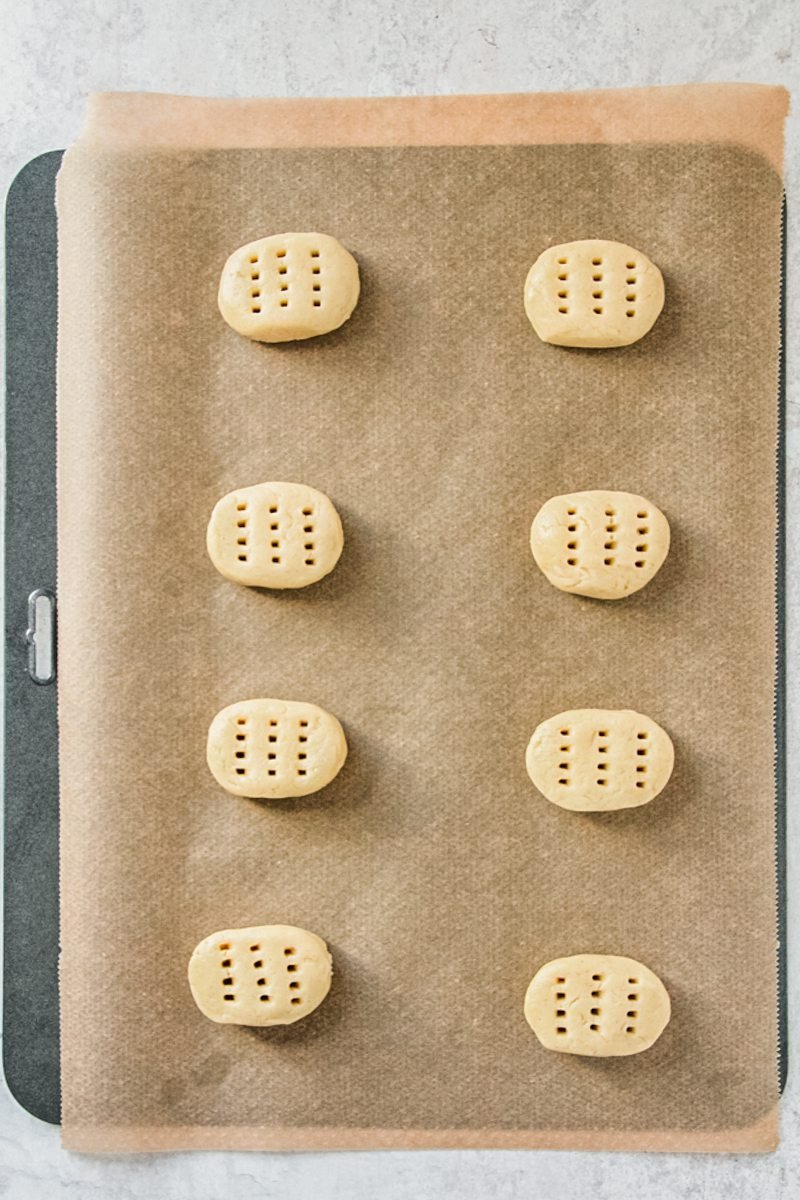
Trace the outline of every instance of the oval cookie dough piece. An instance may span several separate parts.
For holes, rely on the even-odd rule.
[[[358,300],[360,288],[358,265],[352,255],[333,237],[324,234],[291,232],[262,238],[239,248],[228,259],[223,269],[218,296],[218,306],[226,322],[240,334],[254,340],[272,343],[300,340],[328,333],[340,327],[350,316]]]
[[[621,599],[639,590],[653,578],[666,558],[670,543],[670,529],[664,514],[650,501],[632,493],[597,490],[554,496],[542,506],[531,524],[530,544],[534,559],[549,581],[561,590],[580,595],[609,600]]]
[[[207,1018],[219,1023],[261,1026],[290,1024],[306,1016],[321,1004],[330,989],[332,970],[332,959],[325,942],[314,933],[289,925],[262,925],[214,932],[195,947],[188,966],[189,983],[196,1005]]]
[[[626,244],[598,239],[589,239],[553,246],[543,252],[531,268],[525,284],[525,310],[537,334],[544,342],[564,346],[602,348],[625,346],[637,341],[650,330],[660,313],[664,302],[664,285],[661,273],[646,255]]]
[[[281,482],[270,482],[238,489],[220,499],[212,512],[207,531],[207,549],[214,566],[228,579],[241,584],[279,589],[300,588],[320,580],[336,566],[343,548],[344,538],[339,514],[327,496],[307,485]]]
[[[310,703],[274,699],[260,698],[237,702],[221,710],[210,724],[207,743],[207,759],[210,770],[219,784],[228,792],[243,797],[273,799],[304,796],[320,790],[333,780],[342,768],[347,754],[347,744],[341,724],[333,715]]]
[[[596,954],[581,954],[557,959],[542,966],[536,973],[527,990],[524,1006],[525,1017],[544,1048],[568,1053],[592,1056],[626,1056],[646,1050],[657,1040],[670,1019],[670,998],[662,982],[648,967],[628,957]]]
[[[650,718],[631,710],[579,709],[560,713],[542,722],[531,737],[526,754],[526,766],[531,780],[547,799],[560,807],[574,811],[606,811],[640,806],[649,802],[663,790],[672,774],[675,750],[668,734]]]

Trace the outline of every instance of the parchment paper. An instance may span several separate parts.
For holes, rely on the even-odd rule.
[[[59,599],[62,814],[62,1015],[64,1144],[76,1150],[469,1145],[764,1149],[775,1145],[777,1089],[773,746],[776,390],[781,180],[753,150],[722,143],[117,150],[90,137],[69,151],[60,179]],[[358,257],[364,290],[354,317],[339,333],[307,343],[268,348],[236,337],[215,311],[219,269],[231,248],[269,231],[315,227],[338,236]],[[645,809],[581,817],[550,806],[528,782],[523,751],[536,723],[563,708],[582,706],[635,707],[665,725],[677,747],[676,771],[665,793]],[[522,311],[522,281],[543,246],[590,235],[627,240],[664,270],[668,303],[651,335],[623,351],[566,351],[540,344]],[[337,970],[330,998],[308,1021],[268,1032],[212,1025],[194,1007],[184,975],[193,944],[214,928],[271,921],[302,924],[329,940]],[[654,1049],[630,1059],[592,1061],[544,1052],[524,1022],[521,999],[533,971],[550,957],[589,949],[639,957],[665,980],[674,1018]],[[641,594],[613,605],[563,595],[544,581],[528,551],[528,524],[541,503],[555,492],[595,487],[634,490],[653,500],[671,520],[674,547],[659,575]],[[306,592],[273,594],[235,587],[216,574],[204,551],[205,522],[216,499],[235,485],[294,478],[328,492],[344,518],[346,550],[333,576]],[[252,803],[220,792],[203,761],[207,724],[223,704],[261,694],[315,701],[342,719],[351,749],[346,768],[329,788],[303,801]]]

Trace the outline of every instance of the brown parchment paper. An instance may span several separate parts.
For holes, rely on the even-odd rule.
[[[429,145],[270,149],[117,148],[90,137],[69,151],[59,181],[60,259],[59,441],[63,1131],[66,1146],[83,1150],[484,1145],[759,1150],[775,1145],[777,1121],[773,746],[776,385],[781,180],[754,150],[725,143]],[[231,248],[270,230],[315,227],[337,235],[358,257],[364,290],[356,314],[340,332],[311,343],[266,348],[235,336],[215,312],[218,271]],[[549,348],[536,339],[522,310],[522,284],[532,259],[551,242],[600,235],[640,246],[665,272],[668,304],[650,336],[630,349],[600,353]],[[528,736],[542,717],[575,705],[639,708],[666,726],[677,748],[670,787],[645,810],[579,817],[551,806],[529,785],[523,761]],[[268,1032],[212,1025],[193,1007],[184,972],[193,945],[211,929],[263,921],[298,922],[328,939],[337,969],[330,998],[307,1022]],[[673,997],[673,1022],[653,1049],[633,1059],[594,1061],[543,1052],[521,1015],[524,988],[547,958],[589,949],[633,955],[659,972]],[[548,585],[529,556],[527,527],[538,506],[554,492],[593,487],[625,488],[649,496],[670,518],[674,546],[660,574],[641,594],[613,605],[563,595]],[[272,594],[236,587],[218,576],[205,555],[204,528],[215,499],[233,487],[272,478],[304,480],[330,494],[343,516],[347,548],[333,576],[304,593]],[[301,802],[244,802],[219,791],[203,761],[207,723],[224,703],[258,694],[310,699],[338,714],[351,744],[347,767],[328,789]]]
[[[140,149],[329,146],[552,144],[556,143],[719,142],[748,146],[759,151],[780,172],[783,158],[783,122],[788,109],[788,94],[784,88],[757,84],[697,84],[627,89],[590,89],[580,92],[388,97],[325,100],[300,98],[209,100],[197,97],[142,93],[106,93],[89,96],[82,143],[115,150]]]

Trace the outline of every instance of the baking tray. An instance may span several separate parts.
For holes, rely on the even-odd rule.
[[[25,1109],[47,1122],[60,1121],[59,1005],[58,992],[59,900],[58,726],[56,685],[33,682],[29,672],[30,596],[41,588],[56,594],[56,360],[57,294],[55,181],[63,152],[50,152],[25,165],[10,187],[6,210],[6,351],[5,635],[5,753],[3,1062],[6,1080],[13,1095]]]
[[[58,735],[56,683],[32,680],[31,618],[37,594],[44,609],[56,591],[56,245],[55,182],[63,151],[54,151],[34,159],[19,172],[10,189],[6,208],[7,316],[5,603],[6,625],[5,694],[4,972],[3,1065],[9,1089],[22,1106],[41,1119],[58,1124],[60,1112],[58,961],[59,923],[58,822]],[[779,1084],[782,1092],[788,1070],[788,1036],[786,959],[785,570],[785,356],[782,348],[778,396],[779,404],[775,735],[777,924],[779,945]],[[785,303],[781,295],[781,329],[783,346]]]

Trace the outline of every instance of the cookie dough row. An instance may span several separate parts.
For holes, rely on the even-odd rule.
[[[224,265],[218,293],[218,307],[226,322],[240,335],[260,342],[275,343],[306,339],[332,332],[343,325],[354,311],[361,291],[357,261],[334,236],[311,232],[290,232],[257,239],[237,249]],[[540,255],[528,273],[524,290],[524,309],[537,335],[544,342],[562,346],[602,348],[627,346],[639,340],[652,328],[664,305],[664,285],[661,273],[646,255],[625,244],[599,239],[588,239],[550,247]]]
[[[596,490],[554,496],[542,506],[533,521],[530,534],[531,551],[538,566],[555,587],[574,594],[609,600],[621,599],[641,589],[655,576],[666,558],[670,543],[670,527],[662,511],[644,497],[626,492]],[[207,530],[207,550],[216,570],[235,583],[276,589],[302,588],[318,581],[334,570],[344,547],[344,534],[340,516],[328,496],[303,483],[269,482],[238,489],[224,496],[215,506]]]
[[[642,806],[656,797],[666,785],[674,767],[674,747],[666,731],[649,717],[631,710],[582,709],[562,712],[540,723],[531,738],[526,751],[526,768],[533,783],[550,802],[570,811],[605,811]],[[212,720],[207,737],[207,763],[217,783],[230,794],[253,799],[280,799],[301,797],[319,791],[334,780],[344,765],[348,748],[343,728],[335,716],[311,703],[265,698],[238,701],[221,710]]]
[[[670,1019],[670,998],[662,982],[649,968],[629,957],[581,953],[548,962],[534,974],[524,998],[524,1016],[542,1045],[550,1050],[589,1056],[626,1056],[646,1050],[657,1040]],[[189,961],[188,975],[191,992],[200,1012],[216,1023],[259,1026],[292,1024],[318,1008],[330,990],[333,970],[332,957],[325,941],[313,932],[291,925],[264,925],[213,932],[197,945]]]

